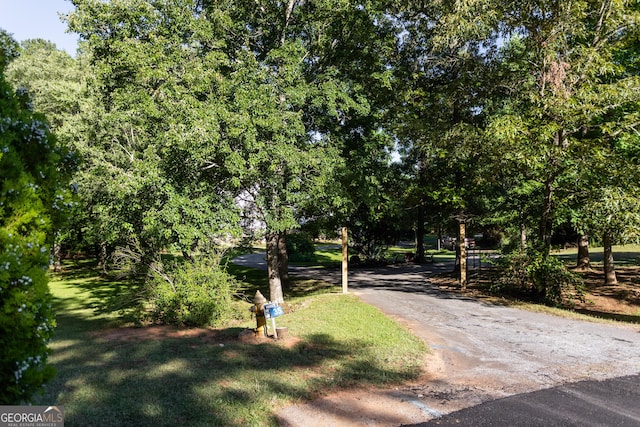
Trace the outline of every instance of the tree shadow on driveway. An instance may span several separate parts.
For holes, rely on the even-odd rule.
[[[454,261],[421,264],[408,263],[391,265],[380,267],[359,267],[350,269],[348,273],[348,288],[354,290],[371,289],[430,295],[438,298],[449,299],[475,300],[475,298],[456,292],[446,292],[430,280],[436,276],[452,273]],[[301,267],[290,267],[290,274],[300,278],[305,278],[329,282],[335,286],[341,286],[341,269],[324,269]]]

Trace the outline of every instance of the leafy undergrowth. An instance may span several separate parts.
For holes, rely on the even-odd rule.
[[[130,321],[140,307],[135,284],[105,280],[84,265],[54,277],[50,285],[58,315],[56,335],[51,345],[53,352],[50,359],[59,374],[34,403],[64,405],[66,425],[141,426],[183,425],[196,426],[276,425],[275,410],[285,404],[311,398],[330,389],[357,386],[374,386],[405,381],[420,375],[426,349],[423,343],[375,309],[362,303],[354,296],[330,293],[291,298],[285,315],[277,318],[278,326],[288,326],[288,338],[278,341],[270,339],[253,344],[239,340],[240,333],[255,325],[255,321],[248,320],[224,329],[181,329],[157,326],[133,327]]]

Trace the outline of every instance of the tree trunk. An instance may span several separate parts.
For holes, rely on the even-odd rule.
[[[455,248],[456,256],[454,264],[454,268],[452,272],[452,276],[458,279],[460,278],[460,276],[461,254],[459,245],[455,245]]]
[[[551,248],[552,220],[554,206],[553,201],[555,188],[554,187],[555,181],[562,172],[562,169],[556,166],[558,160],[554,157],[549,158],[549,165],[551,173],[544,182],[544,197],[540,225],[540,237],[543,247],[543,258],[549,256]],[[554,137],[553,145],[564,148],[566,143],[566,139],[564,129],[559,129],[556,133]]]
[[[416,232],[416,247],[415,262],[419,264],[425,263],[424,234],[425,236],[424,217],[424,207],[421,203],[418,209]]]
[[[540,221],[540,238],[543,245],[544,256],[549,255],[551,243],[551,228],[550,226],[552,210],[553,186],[553,179],[549,178],[545,183],[544,197],[542,213]]]
[[[584,271],[591,270],[591,266],[589,256],[589,240],[588,235],[584,234],[586,235],[581,235],[578,239],[578,248],[577,265],[577,269]]]
[[[97,267],[102,270],[102,274],[107,275],[108,263],[107,261],[108,257],[108,252],[107,243],[103,241],[98,245],[96,249]]]
[[[291,17],[295,3],[295,0],[288,0],[286,8],[284,12],[283,27],[282,32],[280,38],[280,45],[283,46],[286,40],[287,30],[289,24],[291,19]]]
[[[56,272],[60,272],[62,269],[62,247],[60,239],[60,233],[56,232],[55,236],[55,240],[52,247],[53,269]]]
[[[604,265],[605,281],[605,285],[613,285],[617,284],[617,279],[615,271],[614,260],[612,249],[611,232],[607,231],[604,234],[603,242],[604,250]]]
[[[269,300],[273,302],[284,303],[282,284],[280,276],[279,241],[279,233],[273,232],[268,232],[266,238],[267,266],[269,286],[270,295]]]
[[[198,239],[195,239],[190,246],[189,251],[185,249],[182,250],[182,254],[185,260],[189,261],[190,262],[194,262],[194,255],[193,255],[198,247]]]
[[[279,272],[281,283],[283,289],[289,289],[288,260],[288,254],[286,244],[286,232],[282,231],[284,232],[278,233],[278,250]]]
[[[194,260],[193,255],[192,257],[191,252],[187,252],[186,250],[182,250],[182,255],[185,260],[191,262],[195,261]]]
[[[348,231],[347,227],[342,227],[342,288],[342,293],[348,293]]]
[[[522,217],[520,223],[520,246],[523,251],[526,249],[527,245],[527,230],[526,225],[524,219],[524,214],[522,214]]]

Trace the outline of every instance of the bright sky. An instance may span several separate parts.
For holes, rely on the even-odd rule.
[[[13,38],[19,42],[28,39],[41,38],[55,43],[58,49],[66,50],[70,55],[75,56],[78,37],[74,34],[66,33],[66,24],[61,22],[58,13],[68,13],[75,8],[69,0],[0,0],[0,27],[8,32],[13,34]]]

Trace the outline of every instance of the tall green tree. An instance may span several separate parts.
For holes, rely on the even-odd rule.
[[[408,4],[397,13],[403,30],[396,68],[398,90],[402,95],[394,107],[396,118],[394,128],[404,155],[405,168],[412,177],[412,198],[420,209],[430,207],[431,222],[439,228],[443,226],[459,235],[470,218],[481,214],[477,200],[487,185],[485,176],[488,154],[483,142],[483,131],[492,85],[487,76],[487,59],[491,53],[483,44],[491,34],[483,33],[474,38],[469,35],[456,36],[452,29],[447,33],[447,19],[456,12],[450,3]],[[465,252],[460,248],[457,266]],[[450,39],[445,44],[441,41],[447,34]],[[424,219],[419,219],[419,230]],[[457,239],[462,242],[464,236],[460,235]],[[464,273],[457,267],[456,273]],[[455,27],[456,33],[463,30]],[[461,284],[465,280],[460,276]]]
[[[247,94],[248,102],[238,97],[233,99],[235,112],[238,99],[252,107],[242,109],[251,122],[244,121],[245,132],[239,140],[249,167],[245,187],[246,193],[250,194],[267,228],[267,250],[272,299],[280,299],[278,290],[282,281],[277,272],[286,270],[286,255],[276,247],[285,248],[281,238],[289,229],[298,227],[300,221],[332,213],[344,224],[349,222],[361,201],[352,202],[369,188],[378,188],[379,184],[365,186],[366,180],[376,181],[380,165],[384,166],[381,143],[388,147],[389,138],[381,137],[379,122],[381,110],[376,104],[390,88],[382,89],[385,78],[385,62],[380,55],[381,40],[388,44],[389,38],[378,37],[387,33],[386,19],[377,2],[360,3],[346,0],[313,2],[291,1],[281,3],[265,2],[233,2],[233,6],[223,6],[223,2],[211,3],[212,8],[227,10],[235,26],[229,30],[228,45],[229,55],[240,58],[247,71],[238,72],[244,90],[238,89],[238,93]],[[361,168],[367,162],[371,167]],[[368,194],[378,194],[375,189]]]
[[[20,56],[10,63],[6,71],[7,79],[16,87],[23,87],[28,90],[35,110],[45,115],[59,144],[74,153],[77,149],[76,135],[80,133],[80,115],[86,104],[86,72],[83,68],[84,62],[80,59],[76,60],[64,51],[56,49],[53,43],[40,39],[22,41],[20,48]],[[76,203],[74,207],[74,213],[71,217],[71,224],[60,230],[56,230],[56,237],[53,246],[54,266],[59,269],[62,253],[62,246],[71,244],[73,240],[78,240],[78,231],[84,227],[84,206]]]
[[[307,71],[308,79],[333,81],[337,90],[328,103],[312,105],[307,122],[312,129],[339,147],[342,162],[338,164],[333,182],[324,194],[323,211],[309,212],[310,216],[321,219],[334,230],[346,225],[350,231],[351,244],[362,256],[373,258],[380,254],[380,250],[396,237],[397,231],[406,223],[398,195],[401,178],[397,169],[391,163],[391,155],[394,145],[393,135],[388,125],[392,119],[391,106],[396,98],[397,91],[393,84],[392,64],[396,54],[399,28],[393,23],[393,17],[389,12],[391,1],[371,1],[365,2],[343,1],[339,2],[323,2],[314,12],[316,22],[310,50],[315,60],[310,63]]]
[[[204,1],[76,0],[77,10],[67,18],[71,28],[82,36],[96,76],[91,88],[97,101],[86,136],[86,184],[92,186],[94,224],[108,228],[99,233],[107,244],[133,243],[148,258],[171,243],[187,254],[196,245],[233,228],[238,223],[233,200],[239,197],[250,198],[259,219],[266,223],[271,300],[282,301],[283,252],[285,232],[296,227],[305,207],[313,204],[325,191],[332,167],[339,163],[335,130],[351,112],[367,110],[366,102],[341,77],[336,62],[326,60],[333,43],[327,33],[347,11],[360,10],[353,2],[285,3]]]
[[[220,124],[224,111],[223,93],[230,64],[229,59],[221,47],[224,16],[206,15],[195,1],[124,1],[104,2],[90,1],[75,1],[76,10],[67,17],[70,28],[83,38],[94,77],[89,86],[89,94],[95,101],[84,117],[86,121],[83,145],[84,172],[78,182],[81,191],[85,191],[89,216],[92,220],[94,243],[104,248],[119,246],[129,247],[140,256],[140,265],[147,266],[157,258],[161,249],[173,247],[189,258],[193,252],[205,247],[215,238],[235,232],[236,213],[232,203],[241,159],[221,133]]]
[[[548,256],[552,229],[570,214],[579,232],[602,235],[605,242],[605,279],[608,284],[616,282],[611,247],[617,233],[618,239],[637,227],[637,215],[633,209],[638,187],[633,178],[636,167],[628,167],[630,158],[615,148],[629,135],[636,133],[640,89],[635,56],[632,46],[637,46],[639,9],[636,1],[596,1],[564,2],[533,1],[504,4],[503,24],[509,37],[504,51],[503,76],[508,83],[509,95],[494,117],[490,129],[507,154],[502,157],[520,168],[504,167],[524,177],[519,181],[528,183],[531,199],[537,201],[527,218],[538,217],[537,243],[542,247],[541,257]]]
[[[406,107],[422,89],[424,100],[441,93],[448,103],[465,107],[452,110],[457,113],[438,120],[445,108],[406,108],[408,119],[401,122],[411,145],[425,137],[411,129],[421,129],[420,120],[437,123],[423,128],[438,129],[437,124],[442,122],[442,128],[427,146],[436,147],[464,123],[468,126],[459,135],[458,144],[443,148],[444,156],[455,158],[466,152],[487,164],[474,178],[481,186],[468,186],[475,192],[482,188],[490,188],[495,201],[493,208],[495,221],[518,223],[521,247],[531,241],[543,258],[548,256],[552,231],[576,205],[569,205],[573,195],[581,190],[576,185],[596,162],[616,157],[610,149],[615,134],[631,132],[637,122],[637,73],[633,71],[634,55],[622,55],[637,37],[638,4],[632,1],[589,1],[567,2],[533,0],[494,3],[480,2],[447,2],[424,5],[409,4],[403,11],[407,51],[401,71],[410,91]],[[450,80],[449,87],[462,89],[450,92],[429,90],[428,82]],[[475,133],[466,131],[474,121],[456,119],[464,111],[475,121]],[[459,75],[449,65],[464,64]],[[468,144],[460,143],[466,134],[474,135]],[[605,190],[598,184],[593,190]],[[588,203],[583,203],[581,209],[588,209]],[[593,156],[607,151],[607,156]]]
[[[227,114],[221,127],[228,136],[229,142],[242,160],[242,168],[238,178],[243,190],[243,194],[250,197],[258,219],[266,225],[267,259],[271,301],[283,302],[283,276],[286,269],[286,252],[282,252],[284,236],[286,232],[299,226],[297,212],[314,197],[314,193],[322,192],[329,171],[337,158],[335,151],[321,138],[313,138],[306,128],[303,118],[303,107],[318,95],[316,86],[307,83],[300,64],[305,54],[304,50],[298,43],[286,43],[280,48],[274,48],[263,62],[253,53],[246,53],[242,58],[241,65],[233,71],[234,80],[230,82],[228,95]]]
[[[612,140],[605,135],[619,132],[635,122],[633,113],[628,108],[638,102],[638,77],[622,70],[627,66],[618,60],[616,52],[638,34],[633,24],[638,18],[638,8],[634,2],[586,1],[575,2],[533,1],[506,3],[497,8],[502,19],[503,30],[509,41],[505,50],[505,66],[502,75],[510,90],[499,112],[495,116],[491,129],[499,142],[509,154],[503,157],[514,159],[526,173],[527,181],[534,183],[537,188],[538,210],[538,240],[548,250],[555,214],[563,210],[563,201],[578,190],[573,184],[598,161],[604,161],[603,157],[593,155],[606,149]],[[627,113],[617,114],[615,122],[606,119],[621,109]]]
[[[18,55],[18,45],[5,30],[0,30],[0,381],[0,404],[22,404],[29,401],[33,394],[40,391],[42,385],[54,377],[54,370],[47,362],[48,346],[55,324],[47,282],[46,272],[49,264],[49,250],[52,239],[52,231],[59,227],[68,204],[65,177],[65,155],[50,132],[44,116],[34,111],[28,92],[23,88],[14,89],[7,81],[5,75],[8,64]]]
[[[78,62],[65,51],[57,49],[54,43],[41,39],[24,40],[20,46],[20,56],[9,65],[6,72],[7,78],[13,85],[24,87],[28,90],[32,98],[34,108],[46,116],[52,129],[61,141],[66,144],[65,138],[72,133],[70,118],[81,112],[86,77]]]

